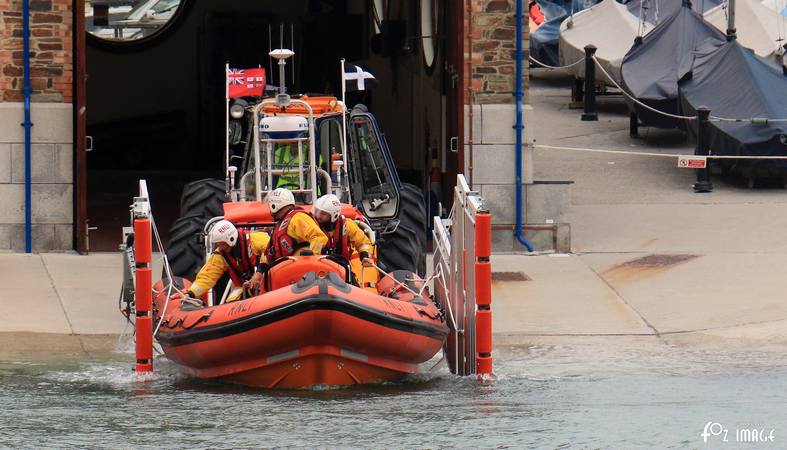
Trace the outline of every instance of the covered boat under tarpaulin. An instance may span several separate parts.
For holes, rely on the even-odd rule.
[[[568,17],[569,13],[562,5],[548,1],[540,1],[539,5],[545,17],[545,21],[535,30],[531,29],[530,39],[529,40],[530,54],[532,58],[544,64],[551,66],[559,66],[558,48],[559,32],[560,23]]]
[[[783,0],[763,0],[762,5],[770,9],[779,13],[783,16],[787,16],[787,1]]]
[[[707,106],[711,111],[708,136],[712,155],[782,156],[787,155],[787,123],[776,121],[751,123],[750,118],[787,119],[787,78],[780,67],[769,61],[756,55],[733,39],[720,45],[709,43],[698,48],[691,70],[691,78],[681,81],[679,89],[682,114],[695,115],[699,106]],[[776,173],[783,175],[787,166],[786,160],[731,160],[731,164],[753,176]],[[714,120],[713,118],[743,119],[742,123]],[[687,128],[696,139],[696,124]]]
[[[529,45],[532,58],[546,65],[553,66],[560,66],[558,45],[560,25],[567,15],[562,16],[545,22],[534,32],[530,36]]]
[[[758,55],[764,57],[771,57],[776,52],[780,52],[781,45],[785,43],[784,39],[787,28],[787,18],[778,14],[773,10],[761,4],[759,0],[735,0],[735,24],[737,39],[741,45],[752,49]],[[727,16],[726,5],[722,5],[705,12],[705,19],[722,31],[726,33],[727,25]]]
[[[670,17],[679,10],[682,4],[681,0],[631,0],[627,2],[624,2],[630,12],[635,16],[639,18],[641,13],[644,20],[652,24],[658,24]],[[719,0],[698,0],[691,2],[692,10],[702,13],[718,6],[722,1]]]
[[[530,54],[532,58],[544,64],[551,66],[560,66],[559,51],[560,25],[570,16],[591,6],[597,2],[597,0],[573,0],[569,1],[559,0],[553,2],[545,0],[538,1],[547,20],[539,26],[535,31],[531,30],[529,42],[530,50]]]
[[[625,6],[613,0],[603,0],[603,1],[568,18],[560,25],[560,35],[559,48],[561,65],[569,65],[585,57],[584,47],[590,44],[597,46],[596,58],[608,73],[619,82],[620,78],[620,67],[624,56],[633,45],[636,36],[646,33],[647,25],[639,23],[637,18],[630,13]],[[576,64],[570,69],[577,78],[584,78],[585,64]],[[596,79],[600,81],[607,79],[596,66]]]
[[[623,86],[633,97],[653,108],[672,114],[678,114],[678,81],[690,71],[693,58],[693,52],[705,39],[714,39],[721,43],[725,41],[725,35],[704,20],[700,14],[685,6],[674,11],[672,15],[664,19],[650,32],[644,37],[642,43],[632,48],[623,60],[621,71]],[[681,124],[681,120],[663,115],[650,110],[630,101],[642,124],[664,128],[672,128]]]

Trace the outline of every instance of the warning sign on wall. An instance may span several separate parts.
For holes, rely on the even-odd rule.
[[[678,167],[681,168],[702,169],[706,168],[707,162],[707,158],[704,156],[679,156],[678,161]]]

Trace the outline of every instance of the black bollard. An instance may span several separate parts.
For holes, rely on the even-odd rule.
[[[638,117],[636,112],[631,112],[630,114],[629,129],[629,133],[631,138],[635,138],[639,137],[638,134]]]
[[[593,44],[585,46],[585,70],[584,103],[584,111],[581,117],[581,121],[598,121],[598,116],[596,111],[595,94],[595,65],[593,57],[597,49]]]
[[[708,129],[710,109],[704,106],[700,106],[697,110],[697,143],[695,149],[695,155],[700,156],[710,156],[710,151],[708,136]],[[698,193],[705,193],[712,192],[713,186],[710,180],[710,160],[706,159],[706,168],[702,169],[696,169],[696,176],[697,181],[694,185],[694,190]]]

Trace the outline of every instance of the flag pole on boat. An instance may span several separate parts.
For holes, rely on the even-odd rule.
[[[340,76],[341,92],[342,106],[344,110],[342,114],[342,152],[343,164],[346,164],[347,158],[347,109],[345,97],[346,96],[345,81],[345,77],[344,73],[345,69],[345,58],[340,58]],[[349,204],[351,194],[348,190],[347,196],[348,195],[347,201]],[[337,170],[343,170],[340,166]]]
[[[225,143],[225,179],[229,172],[230,159],[229,142],[230,116],[230,107],[229,84],[229,64],[228,60],[225,64],[225,69],[224,73],[225,77]]]

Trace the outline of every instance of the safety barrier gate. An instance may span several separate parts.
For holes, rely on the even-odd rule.
[[[464,176],[458,175],[454,195],[454,203],[448,219],[434,218],[434,238],[435,248],[433,261],[435,278],[434,287],[435,297],[443,309],[451,329],[444,350],[451,372],[458,375],[468,375],[491,376],[493,371],[492,348],[491,274],[491,216],[478,193],[471,190]]]

